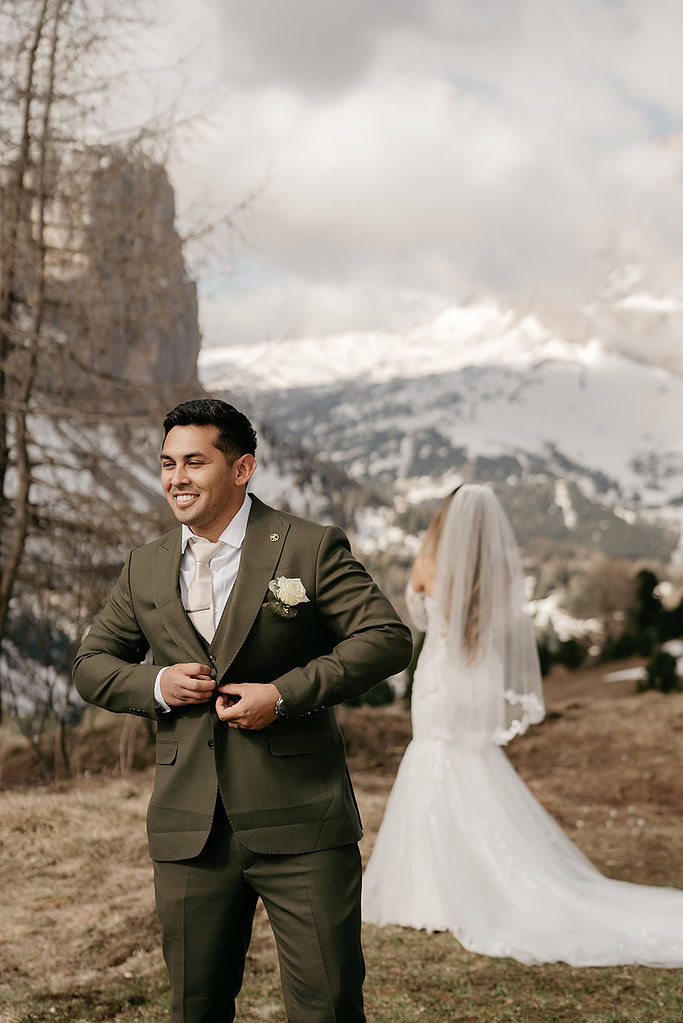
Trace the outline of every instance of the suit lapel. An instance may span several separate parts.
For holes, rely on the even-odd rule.
[[[192,625],[182,605],[179,588],[179,574],[181,555],[181,531],[179,527],[161,540],[154,551],[153,572],[153,587],[155,603],[167,630],[178,645],[185,653],[189,661],[203,664],[207,663],[207,654],[201,639]]]
[[[215,660],[219,680],[232,662],[243,644],[258,613],[268,588],[268,584],[275,572],[289,527],[276,512],[251,495],[252,505],[242,550],[239,569],[236,581],[210,648]]]

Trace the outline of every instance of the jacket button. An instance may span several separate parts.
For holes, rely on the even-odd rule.
[[[209,739],[207,744],[210,749],[214,749],[214,741],[213,739]]]

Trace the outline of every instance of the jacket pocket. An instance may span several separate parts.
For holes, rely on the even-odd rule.
[[[175,763],[177,757],[178,743],[164,740],[159,740],[156,745],[156,764],[161,765],[171,765]]]
[[[287,733],[271,736],[269,740],[270,750],[273,755],[278,756],[298,755],[315,753],[330,752],[333,747],[330,734],[326,732],[313,732],[311,733],[299,733],[295,734]]]

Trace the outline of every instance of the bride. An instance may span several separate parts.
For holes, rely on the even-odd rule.
[[[493,956],[510,956],[526,964],[562,961],[575,966],[638,964],[665,967],[683,966],[683,891],[637,885],[605,878],[574,845],[534,797],[511,766],[501,747],[544,717],[542,687],[532,623],[525,612],[522,565],[509,522],[493,491],[482,485],[464,485],[447,498],[428,529],[406,593],[409,611],[426,638],[415,673],[412,701],[413,738],[402,761],[363,882],[363,919],[377,925],[397,924],[434,931],[450,931],[470,951]]]

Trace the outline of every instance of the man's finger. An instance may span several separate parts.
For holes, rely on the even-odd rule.
[[[210,677],[212,668],[207,665],[196,663],[189,663],[187,664],[183,664],[177,665],[183,672],[189,676],[195,677],[198,676],[205,676]]]
[[[242,696],[244,693],[245,684],[233,683],[224,683],[218,687],[218,692],[225,694]]]
[[[184,689],[191,692],[210,692],[214,690],[215,684],[211,678],[203,677],[193,677],[185,682],[183,686]]]
[[[229,705],[219,697],[216,704],[217,711],[222,720],[230,721],[242,715],[243,711],[240,707],[239,703]]]

